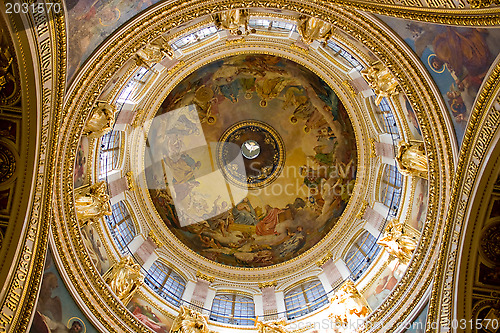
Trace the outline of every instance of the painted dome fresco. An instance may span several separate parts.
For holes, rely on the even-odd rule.
[[[245,54],[228,57],[208,63],[183,79],[166,97],[149,126],[145,157],[145,171],[150,197],[161,219],[172,233],[191,250],[212,261],[225,265],[248,268],[269,266],[287,261],[309,250],[330,232],[346,207],[355,184],[357,159],[356,144],[353,129],[344,107],[332,89],[318,76],[298,63],[277,56],[260,54]]]

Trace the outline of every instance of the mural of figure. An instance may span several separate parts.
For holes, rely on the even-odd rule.
[[[250,202],[247,197],[243,199],[243,200],[234,207],[233,207],[232,211],[234,218],[234,222],[238,224],[249,225],[256,225],[258,221],[257,216],[255,210]]]
[[[448,102],[450,106],[453,115],[458,122],[467,122],[467,109],[463,99],[460,91],[456,89],[455,85],[452,85],[446,95],[448,98]]]
[[[140,306],[139,305],[135,305],[131,313],[145,325],[152,330],[157,333],[166,333],[166,325],[162,324],[156,317],[151,318],[144,314]],[[150,314],[152,314],[151,311]]]
[[[55,274],[51,272],[44,273],[42,284],[40,290],[39,299],[37,305],[37,311],[44,314],[49,314],[50,312],[52,318],[56,321],[60,322],[62,319],[62,306],[60,298],[57,296],[51,296],[54,289],[58,288],[58,283],[57,278]]]
[[[179,315],[175,319],[173,323],[171,328],[170,333],[215,333],[208,329],[208,324],[206,318],[198,312],[190,309],[182,305],[179,310]]]
[[[401,174],[408,176],[417,176],[423,178],[427,178],[428,165],[423,142],[409,143],[402,141],[398,142],[398,149],[396,159],[397,165],[399,170]]]
[[[33,321],[32,330],[36,330],[36,333],[42,332],[53,333],[78,333],[82,332],[83,328],[83,324],[78,320],[74,320],[69,328],[64,325],[63,323],[50,319],[50,317],[37,313]]]
[[[112,215],[109,195],[107,194],[106,181],[102,181],[92,185],[87,185],[79,188],[74,191],[75,197],[75,207],[77,218],[83,226],[89,222],[93,223],[96,222],[105,215]]]
[[[116,107],[105,102],[98,102],[96,106],[92,110],[83,131],[83,134],[94,137],[98,137],[108,132],[112,129],[115,119]]]
[[[313,17],[308,17],[304,15],[301,15],[298,20],[297,29],[303,40],[307,44],[311,44],[315,40],[319,40],[324,44],[330,39],[333,34],[334,28],[331,24],[318,19]]]
[[[446,27],[444,32],[437,35],[432,43],[434,51],[439,59],[447,64],[449,70],[455,73],[462,84],[473,87],[477,90],[481,84],[487,71],[491,63],[491,54],[485,38],[486,30],[472,29],[461,30],[451,27]]]
[[[257,223],[256,228],[256,234],[261,236],[266,235],[270,235],[275,233],[275,228],[279,221],[279,214],[285,211],[278,208],[273,208],[269,205],[265,206],[266,211],[266,215],[262,220]]]
[[[399,85],[396,79],[392,74],[382,63],[377,61],[369,67],[364,69],[360,72],[363,77],[370,86],[374,91],[377,96],[375,101],[376,105],[379,105],[384,97],[389,97],[395,95],[399,93],[398,89]]]
[[[357,322],[357,320],[365,318],[370,311],[369,307],[365,299],[359,292],[351,280],[347,280],[339,289],[331,300],[330,307],[331,313],[328,317],[335,323],[345,325],[349,325]]]
[[[134,262],[131,256],[124,257],[103,275],[104,280],[119,299],[126,305],[130,300],[134,294],[139,288],[143,282],[144,278],[140,271],[140,265]]]
[[[215,14],[213,17],[215,25],[218,29],[224,29],[228,30],[231,34],[236,36],[238,35],[253,33],[255,33],[256,29],[248,29],[248,23],[249,13],[248,9],[232,9],[224,12]],[[240,27],[243,27],[243,31],[240,30]]]
[[[261,80],[257,81],[255,85],[257,94],[261,97],[260,106],[262,107],[266,107],[269,101],[277,97],[286,86],[289,83],[282,77],[277,77],[269,78],[265,78]]]
[[[306,241],[306,237],[303,231],[303,227],[298,225],[295,232],[288,231],[288,235],[284,242],[280,244],[278,248],[279,252],[282,257],[286,257],[292,255],[298,251],[304,246]]]
[[[400,223],[397,219],[393,219],[386,228],[385,232],[383,237],[376,242],[383,246],[387,252],[395,257],[403,264],[408,264],[417,245],[416,240],[411,237],[407,236],[404,232],[404,223]]]

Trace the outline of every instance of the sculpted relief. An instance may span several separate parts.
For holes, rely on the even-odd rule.
[[[98,137],[103,135],[112,130],[115,119],[116,107],[105,102],[98,102],[96,106],[92,110],[83,131],[83,134],[95,137]]]
[[[405,234],[404,229],[404,223],[399,222],[397,219],[392,219],[389,223],[382,238],[377,241],[378,244],[382,245],[389,254],[393,256],[399,260],[401,264],[408,264],[417,245],[417,240]]]
[[[121,258],[120,262],[116,263],[109,271],[104,274],[103,278],[110,288],[125,306],[128,303],[134,294],[139,288],[142,285],[144,278],[140,271],[141,267],[139,264],[135,263],[131,256],[128,256]]]
[[[323,21],[319,19],[303,15],[299,17],[297,25],[297,29],[302,38],[303,42],[307,44],[311,44],[315,39],[325,44],[332,36],[335,28],[329,23]]]
[[[171,328],[170,333],[216,333],[208,329],[207,319],[202,315],[198,312],[188,308],[184,306],[180,306],[179,315],[175,319],[173,323]]]
[[[362,76],[374,91],[377,96],[375,101],[376,105],[379,105],[384,97],[388,97],[399,94],[399,85],[396,79],[390,71],[380,62],[376,62],[369,67],[364,69],[360,72]]]
[[[371,312],[367,302],[357,289],[351,280],[347,280],[337,291],[331,300],[330,309],[331,313],[328,317],[338,326],[346,325],[350,328],[352,323],[357,323],[359,319],[363,319]]]
[[[401,140],[398,144],[398,148],[396,158],[397,165],[399,170],[401,174],[408,176],[417,176],[423,178],[427,178],[428,166],[427,157],[425,151],[425,147],[423,142],[417,142],[407,143]]]
[[[102,181],[92,185],[88,185],[75,189],[74,193],[75,195],[75,208],[77,217],[81,225],[97,222],[101,218],[106,215],[111,215],[111,206],[109,200],[109,196],[107,193],[106,181]]]
[[[248,9],[232,9],[224,12],[218,13],[213,16],[214,21],[215,25],[218,29],[225,29],[232,35],[238,36],[244,34],[254,33],[256,29],[249,29],[248,26],[249,13]],[[239,29],[243,27],[243,31]]]

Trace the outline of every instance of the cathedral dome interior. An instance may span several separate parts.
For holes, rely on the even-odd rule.
[[[25,6],[2,5],[0,51],[0,249],[2,278],[0,332],[260,332],[413,332],[438,331],[495,332],[500,327],[499,188],[500,60],[499,5],[491,1],[422,1],[420,5],[361,1],[140,1],[67,1]]]

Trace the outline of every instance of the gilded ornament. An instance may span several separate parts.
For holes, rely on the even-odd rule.
[[[151,238],[151,239],[158,248],[162,247],[163,245],[156,234],[153,230],[150,230],[148,234],[149,238]]]
[[[103,278],[113,292],[125,306],[127,304],[142,284],[144,280],[144,276],[140,273],[141,266],[135,262],[131,256],[125,256],[109,270],[103,275]]]
[[[366,211],[366,209],[368,206],[368,202],[364,200],[363,199],[361,207],[359,211],[356,216],[357,219],[362,219]]]
[[[198,312],[181,305],[180,307],[178,316],[174,320],[171,328],[169,333],[216,333],[208,329],[207,317],[205,317]]]
[[[20,78],[17,69],[17,63],[14,54],[13,46],[7,29],[0,26],[0,105],[12,105],[19,100],[21,91],[20,88]]]
[[[176,64],[169,69],[168,70],[168,74],[171,75],[178,70],[184,65],[186,64],[182,61],[178,61]]]
[[[244,43],[245,42],[245,38],[241,37],[242,38],[228,39],[225,41],[225,45],[228,46]]]
[[[477,9],[480,8],[485,8],[490,6],[494,4],[495,5],[500,5],[500,1],[496,0],[468,0],[469,3],[471,8]]]
[[[331,24],[321,20],[317,18],[304,15],[301,15],[298,19],[297,25],[297,29],[302,38],[303,42],[307,44],[311,44],[314,40],[318,40],[324,45],[332,37],[335,27]]]
[[[412,141],[411,143],[407,143],[401,140],[398,144],[396,159],[397,165],[400,173],[407,176],[417,176],[426,179],[428,174],[428,162],[425,150],[425,147],[423,142]]]
[[[107,193],[106,181],[102,181],[92,185],[86,185],[79,188],[75,189],[75,203],[76,215],[82,226],[88,223],[94,223],[104,216],[112,214],[109,195]]]
[[[363,77],[370,86],[374,91],[377,96],[375,101],[376,105],[380,104],[383,98],[390,97],[399,94],[399,85],[396,79],[390,71],[381,62],[377,61],[370,66],[364,69],[360,72]]]
[[[254,29],[248,29],[249,9],[231,9],[220,13],[213,14],[213,18],[215,26],[219,29],[226,29],[231,34],[236,36],[244,34],[254,33],[257,31]],[[243,28],[243,31],[240,29]]]
[[[130,171],[125,174],[126,177],[127,187],[129,191],[133,191],[135,189],[134,182],[135,184],[132,171]]]
[[[500,224],[496,224],[487,228],[483,233],[482,237],[480,241],[480,246],[481,252],[485,258],[496,265],[500,265]]]
[[[408,264],[417,245],[417,240],[407,235],[404,229],[404,223],[400,223],[397,219],[392,219],[389,223],[385,230],[383,237],[378,240],[377,243],[383,246],[388,253],[398,259],[400,263],[406,265]]]
[[[332,253],[328,253],[328,254],[318,261],[317,261],[316,265],[320,267],[322,266],[329,260],[333,258],[333,254]]]
[[[272,287],[276,287],[277,285],[277,280],[272,281],[264,282],[259,282],[258,285],[260,289],[262,289]]]
[[[351,94],[352,97],[356,98],[357,94],[356,90],[354,88],[351,83],[347,80],[343,80],[342,83],[348,90]]]
[[[115,119],[116,107],[106,102],[97,102],[97,105],[93,108],[91,112],[88,120],[84,127],[83,134],[94,137],[98,137],[103,135],[111,130],[114,124]]]
[[[352,280],[347,280],[336,292],[334,296],[330,301],[329,314],[329,319],[337,325],[351,325],[357,323],[358,320],[366,318],[370,311],[369,306],[364,298],[357,289]]]
[[[163,36],[161,36],[150,43],[147,44],[141,49],[136,53],[136,64],[143,67],[150,69],[152,65],[161,61],[165,58],[173,59],[174,53],[171,47]]]
[[[285,329],[286,321],[283,319],[279,321],[269,322],[265,323],[261,321],[260,322],[257,317],[257,319],[253,320],[255,321],[255,325],[258,333],[285,333],[289,332],[289,331]]]
[[[212,276],[207,275],[199,271],[197,271],[196,276],[198,278],[207,281],[211,283],[214,282],[215,278]]]

